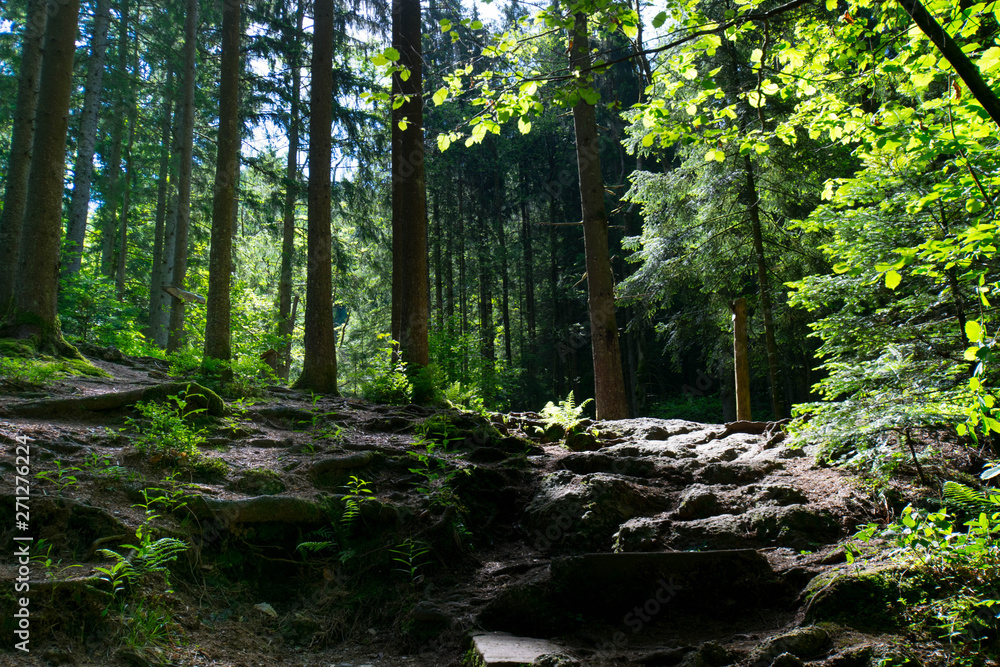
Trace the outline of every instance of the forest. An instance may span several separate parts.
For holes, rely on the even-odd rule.
[[[220,419],[219,399],[258,425],[282,416],[251,405],[286,396],[315,431],[324,419],[305,408],[402,410],[347,418],[316,436],[337,443],[348,424],[407,423],[419,417],[424,500],[461,536],[474,523],[475,501],[459,499],[461,464],[433,458],[472,432],[442,427],[421,410],[457,409],[506,435],[558,442],[577,453],[638,436],[624,420],[644,418],[727,425],[700,446],[740,433],[809,448],[818,465],[852,471],[876,508],[841,520],[874,520],[941,537],[935,552],[947,552],[946,516],[902,507],[916,496],[895,490],[901,475],[964,508],[982,507],[980,547],[996,557],[997,497],[974,489],[1000,472],[1000,414],[993,354],[1000,317],[991,305],[1000,279],[996,193],[1000,192],[1000,2],[965,0],[485,0],[245,0],[6,0],[0,14],[0,389],[26,400],[58,378],[120,376],[95,361],[144,367],[153,379],[182,378],[209,396],[199,408]],[[965,618],[949,638],[996,639],[995,592],[973,587],[935,618]],[[614,553],[691,547],[676,532],[638,538],[641,501],[617,518]],[[174,415],[143,404],[121,423],[154,443],[154,428],[205,445],[185,424],[183,392]],[[348,531],[370,489],[359,476],[326,485],[346,489],[341,528]],[[15,401],[8,414],[57,414],[70,403],[36,407]],[[407,559],[385,550],[386,559],[414,564],[419,542],[409,534]],[[201,461],[194,445],[173,463]]]
[[[989,81],[1000,65],[992,3],[757,2],[611,3],[537,7],[513,1],[484,24],[475,5],[396,3],[391,26],[377,4],[233,3],[200,7],[194,2],[151,5],[107,2],[83,4],[8,3],[4,19],[3,208],[0,291],[8,334],[91,344],[169,359],[178,366],[254,378],[268,365],[278,380],[349,396],[384,391],[397,363],[416,384],[497,410],[539,409],[549,400],[596,398],[597,416],[670,416],[717,422],[735,419],[731,307],[747,300],[750,392],[754,416],[778,419],[809,412],[811,429],[833,438],[932,424],[968,424],[973,431],[991,431],[988,383],[996,98]]]

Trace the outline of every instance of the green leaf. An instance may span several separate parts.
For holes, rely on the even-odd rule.
[[[382,54],[377,54],[371,58],[371,62],[378,67],[382,67],[388,64],[389,60]]]
[[[449,32],[452,28],[452,22],[448,19],[439,19],[439,25],[442,32]]]
[[[838,7],[838,0],[826,0],[826,9],[829,11],[836,11]]]
[[[667,18],[667,15],[665,11],[661,11],[653,18],[652,23],[652,28],[656,29],[662,26],[665,22]]]
[[[518,128],[521,134],[526,134],[530,133],[532,125],[530,121],[526,122],[523,118],[518,118]]]
[[[438,134],[437,141],[438,149],[442,152],[446,151],[449,147],[451,143],[451,140],[448,134],[444,133]]]
[[[897,271],[892,270],[885,272],[885,284],[888,289],[894,290],[900,284],[901,280],[901,276]]]
[[[971,341],[979,341],[982,339],[983,331],[981,325],[976,321],[967,321],[965,327],[965,331],[967,338]]]
[[[638,29],[636,25],[632,24],[623,23],[621,24],[622,32],[630,39],[635,39],[638,34]]]
[[[471,23],[470,28],[473,30],[479,30],[483,28],[483,24],[480,20],[476,20]]]
[[[435,92],[433,96],[433,101],[437,107],[445,102],[448,96],[449,89],[446,87],[442,87]]]
[[[389,60],[394,62],[400,59],[400,54],[398,50],[392,47],[389,47],[383,50],[383,55]]]

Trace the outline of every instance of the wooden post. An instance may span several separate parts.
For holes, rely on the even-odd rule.
[[[733,322],[735,373],[736,397],[736,420],[741,421],[751,421],[749,382],[749,363],[747,345],[747,308],[745,298],[740,298],[730,303],[730,307],[733,312]]]

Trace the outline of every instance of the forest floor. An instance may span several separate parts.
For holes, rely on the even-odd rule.
[[[162,362],[91,349],[106,377],[66,377],[43,387],[0,381],[0,433],[4,556],[0,560],[0,597],[5,611],[30,599],[30,653],[15,650],[17,620],[4,611],[0,665],[178,665],[232,667],[294,666],[480,665],[471,638],[488,633],[548,639],[561,655],[536,664],[722,666],[952,664],[954,648],[908,629],[899,606],[912,572],[874,552],[849,564],[845,546],[859,525],[889,519],[904,503],[927,495],[927,489],[898,482],[880,493],[839,469],[819,466],[810,448],[788,448],[776,427],[756,435],[724,426],[648,418],[584,424],[590,434],[557,439],[533,413],[481,416],[413,405],[385,406],[273,388],[251,405],[230,403],[228,417],[200,417],[201,450],[215,465],[196,465],[135,446],[135,406],[96,408],[77,399],[144,389],[171,381]],[[168,572],[141,572],[114,597],[99,568],[111,569],[117,552],[141,570],[142,525],[153,538],[174,537],[187,543]],[[16,551],[30,535],[29,593],[20,593]],[[17,445],[26,435],[31,451],[25,476]],[[16,506],[25,477],[31,484],[28,507]]]

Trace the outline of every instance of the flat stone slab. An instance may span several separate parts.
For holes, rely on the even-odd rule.
[[[482,659],[484,667],[520,667],[531,664],[538,657],[547,654],[564,652],[563,647],[543,639],[528,638],[496,633],[473,636],[473,648]]]
[[[570,608],[615,616],[643,606],[689,610],[716,609],[727,606],[766,606],[778,592],[775,588],[776,578],[767,560],[754,549],[690,552],[639,552],[587,554],[554,560],[551,566],[553,589],[559,602]]]

